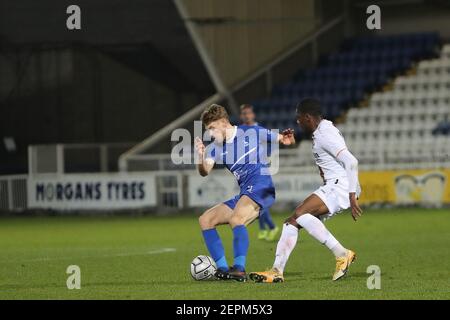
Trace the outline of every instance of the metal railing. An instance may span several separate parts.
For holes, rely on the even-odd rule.
[[[185,206],[184,174],[186,173],[171,171],[155,171],[154,174],[156,181],[156,186],[157,202],[156,206],[159,210],[172,209],[178,210]],[[28,209],[28,175],[10,175],[8,176],[0,176],[0,212],[9,212],[22,211]]]
[[[180,172],[159,172],[156,174],[157,194],[157,201],[159,209],[179,209],[184,208],[186,204],[184,194],[184,183],[183,174]]]
[[[0,211],[19,211],[27,209],[27,175],[11,175],[9,176],[0,176]]]
[[[117,165],[119,156],[125,151],[136,144],[130,141],[129,143],[96,143],[72,144],[32,145],[28,147],[28,165],[30,174],[41,173],[71,173],[94,172],[108,172],[117,171]]]

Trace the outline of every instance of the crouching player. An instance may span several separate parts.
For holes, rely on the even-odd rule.
[[[261,153],[266,152],[267,143],[280,143],[286,145],[290,145],[295,143],[293,131],[289,129],[278,134],[258,126],[231,126],[225,107],[213,104],[202,113],[201,120],[214,141],[206,147],[200,138],[196,136],[195,145],[199,158],[197,168],[201,176],[207,176],[211,171],[215,163],[222,164],[235,176],[240,188],[240,194],[231,199],[216,205],[205,212],[200,216],[199,221],[205,242],[210,254],[217,264],[216,277],[223,280],[229,280],[246,281],[247,277],[245,271],[246,260],[249,244],[249,238],[246,226],[256,219],[261,211],[270,207],[275,199],[275,189],[266,164],[260,160],[267,158]],[[229,224],[232,229],[233,237],[234,263],[230,269],[227,263],[223,245],[215,226]]]
[[[297,242],[299,229],[303,228],[314,238],[327,247],[336,256],[336,267],[332,280],[338,280],[346,274],[350,265],[356,259],[356,254],[351,250],[347,249],[331,234],[322,221],[347,208],[351,208],[352,217],[356,221],[362,212],[357,200],[360,192],[358,177],[358,161],[348,150],[343,137],[337,128],[329,121],[322,118],[320,104],[316,99],[305,99],[297,105],[297,122],[304,132],[312,133],[312,152],[325,184],[304,200],[295,210],[292,216],[286,220],[276,250],[275,261],[271,270],[264,272],[254,272],[249,275],[251,279],[257,282],[284,282],[283,272],[288,259]]]

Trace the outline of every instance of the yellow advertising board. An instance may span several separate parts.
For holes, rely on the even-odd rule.
[[[387,203],[405,205],[417,204],[430,205],[450,204],[450,169],[439,169],[435,170],[405,170],[360,172],[359,178],[362,189],[362,193],[360,199],[360,204]]]

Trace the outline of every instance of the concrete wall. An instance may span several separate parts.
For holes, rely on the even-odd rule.
[[[214,0],[183,0],[189,14],[188,18],[196,21],[201,36],[225,84],[229,86],[237,83],[259,67],[263,65],[285,49],[291,46],[319,25],[315,12],[315,0],[230,0],[226,1]]]

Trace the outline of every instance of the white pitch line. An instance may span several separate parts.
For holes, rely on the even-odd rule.
[[[94,255],[85,256],[71,257],[62,257],[44,258],[40,258],[24,260],[8,261],[3,261],[6,262],[11,262],[9,263],[18,262],[16,263],[25,262],[40,262],[58,260],[66,260],[71,259],[69,260],[92,258],[99,258],[122,257],[132,256],[145,255],[152,255],[166,253],[170,252],[174,252],[177,250],[174,248],[160,248],[162,249],[157,249],[144,252],[134,253],[120,253],[116,254]]]
[[[149,255],[165,253],[170,252],[174,252],[177,250],[174,248],[162,248],[160,249],[154,250],[143,253],[124,253],[112,255],[105,255],[102,257],[113,257],[111,256],[119,257],[125,256],[144,255]]]

